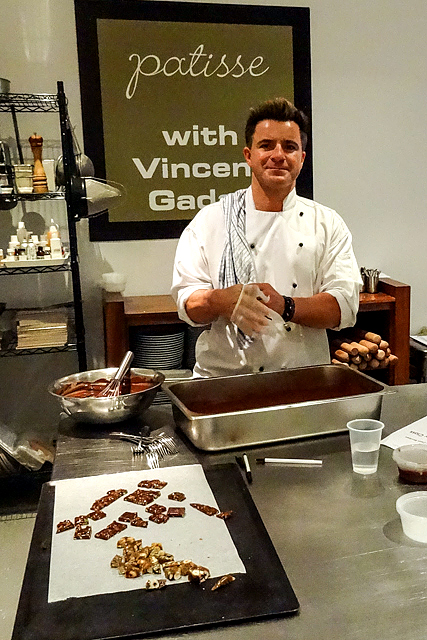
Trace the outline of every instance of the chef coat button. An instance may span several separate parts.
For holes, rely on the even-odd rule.
[[[255,248],[255,244],[253,243],[251,243],[250,246],[251,249],[254,249]]]
[[[260,366],[259,368],[259,372],[263,372],[264,370],[264,366]]]
[[[287,332],[290,332],[291,331],[291,327],[290,326],[286,326],[285,328]]]
[[[299,247],[303,247],[303,243],[301,241],[299,244]]]
[[[297,283],[293,283],[292,286],[293,288],[297,288],[298,284],[297,286]]]
[[[303,214],[305,213],[301,211],[299,214],[301,216],[305,215]]]

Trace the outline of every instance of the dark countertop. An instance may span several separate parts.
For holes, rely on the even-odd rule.
[[[285,638],[296,640],[343,640],[402,640],[424,640],[427,632],[426,596],[427,546],[411,541],[404,536],[395,507],[396,499],[402,494],[421,487],[400,483],[389,447],[381,447],[378,474],[365,477],[352,473],[348,437],[347,433],[249,449],[247,453],[252,466],[253,483],[248,487],[300,603],[300,613],[295,616],[161,636],[173,640],[180,638],[230,640],[251,640]],[[106,438],[112,429],[104,430],[76,427],[65,420],[61,426],[52,480],[148,468],[143,457],[132,457],[130,443]],[[382,416],[386,426],[385,435],[427,414],[427,384],[391,388],[397,392],[384,396]],[[153,430],[158,429],[173,433],[179,442],[179,454],[163,461],[161,465],[194,463],[209,465],[234,461],[237,451],[209,454],[198,451],[175,430],[170,406],[151,407],[142,418]],[[255,457],[276,457],[323,458],[323,468],[297,468],[255,465]],[[140,423],[119,426],[121,430],[139,429]]]

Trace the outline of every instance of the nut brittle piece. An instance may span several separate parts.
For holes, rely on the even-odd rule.
[[[115,521],[113,521],[110,525],[96,533],[94,537],[99,539],[108,540],[115,535],[120,532],[127,528],[126,524]]]
[[[145,506],[151,503],[161,495],[160,491],[155,490],[151,490],[137,489],[132,493],[128,494],[124,499],[124,500],[143,506]]]
[[[130,521],[130,525],[136,527],[143,528],[147,528],[148,524],[148,522],[147,520],[143,520],[141,517],[137,516],[132,520]]]
[[[228,519],[233,513],[232,509],[227,511],[223,511],[216,514],[216,517],[224,520]]]
[[[87,540],[91,538],[92,533],[92,529],[90,525],[85,525],[79,524],[81,525],[76,525],[74,533],[74,539],[79,540]]]
[[[138,483],[138,487],[149,489],[162,489],[168,484],[166,481],[162,481],[158,479],[154,479],[152,480],[142,480],[142,481]]]
[[[154,504],[151,504],[145,508],[145,511],[150,513],[153,514],[158,513],[162,513],[167,511],[167,508],[164,506],[156,503],[152,503]]]
[[[57,522],[57,526],[56,533],[60,533],[67,530],[73,529],[75,525],[69,520],[65,520],[58,523]]]
[[[196,509],[209,516],[211,516],[215,515],[220,512],[215,508],[207,505],[196,503],[190,503],[190,506]]]
[[[125,512],[118,517],[118,520],[121,522],[130,522],[134,519],[138,517],[138,516],[137,512],[132,512],[126,511],[128,512]]]
[[[184,501],[186,498],[185,494],[181,492],[177,491],[175,492],[173,492],[168,495],[168,499],[180,502]]]
[[[184,517],[185,515],[185,507],[169,507],[167,511],[167,515],[170,517]]]
[[[86,515],[79,515],[74,518],[74,522],[75,526],[80,525],[87,525],[88,523],[88,516]]]
[[[88,518],[94,521],[97,521],[106,517],[106,513],[100,510],[96,510],[87,514],[87,518]]]
[[[159,512],[155,512],[149,516],[149,520],[158,524],[163,524],[167,522],[169,520],[169,516],[165,513]]]
[[[100,510],[107,506],[111,504],[127,493],[127,489],[114,489],[107,491],[107,494],[98,499],[92,504],[91,509],[95,511]]]

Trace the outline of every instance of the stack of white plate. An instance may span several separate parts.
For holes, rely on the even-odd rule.
[[[155,369],[181,369],[184,351],[184,330],[183,332],[163,335],[147,335],[140,333],[136,333],[131,349],[134,353],[133,367],[137,367]]]
[[[152,335],[139,330],[134,331],[130,338],[130,348],[134,354],[132,366],[137,367],[158,370],[174,370],[181,369],[184,355],[184,344],[185,328],[178,332]],[[163,392],[159,391],[156,395],[153,404],[169,403],[169,397]]]

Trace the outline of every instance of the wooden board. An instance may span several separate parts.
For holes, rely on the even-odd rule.
[[[206,476],[220,509],[232,509],[235,515],[225,522],[248,573],[237,575],[235,582],[214,592],[210,590],[212,580],[201,586],[184,583],[158,591],[139,590],[82,598],[74,598],[49,604],[47,601],[52,523],[54,500],[54,487],[46,484],[43,488],[20,599],[12,640],[105,640],[111,638],[142,637],[151,634],[240,622],[297,613],[299,604],[275,550],[248,490],[236,465],[226,464],[205,469]]]

